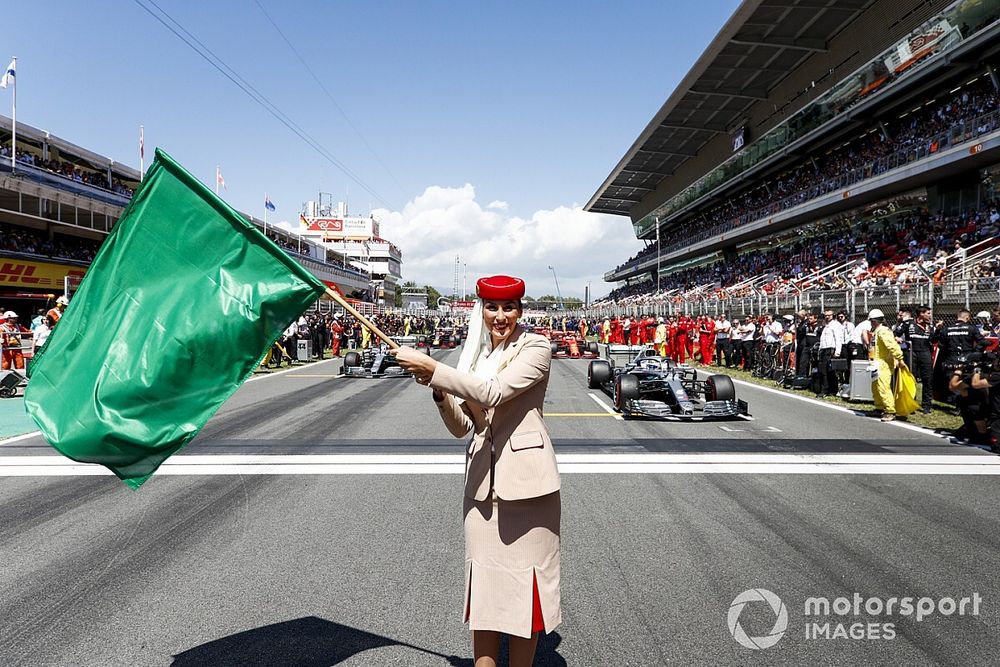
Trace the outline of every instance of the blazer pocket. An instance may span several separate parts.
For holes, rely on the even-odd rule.
[[[513,451],[536,448],[544,448],[544,440],[540,431],[536,431],[528,431],[530,432],[516,433],[511,436],[509,442],[510,449]]]

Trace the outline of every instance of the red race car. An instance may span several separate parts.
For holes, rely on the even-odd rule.
[[[553,358],[580,358],[593,359],[598,358],[598,344],[592,341],[588,342],[577,332],[566,332],[543,329],[535,332],[546,336],[550,341]]]

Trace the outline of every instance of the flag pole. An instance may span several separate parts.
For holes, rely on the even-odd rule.
[[[266,237],[267,230],[267,210],[268,212],[267,204],[268,198],[265,192],[265,202],[263,218],[263,230]]]
[[[346,299],[334,290],[328,287],[326,290],[326,294],[342,307],[348,313],[354,317],[362,324],[368,328],[380,339],[384,342],[392,349],[398,349],[399,345],[347,302]]]
[[[11,158],[11,165],[12,173],[16,172],[16,93],[17,85],[15,76],[12,82],[12,135]],[[16,57],[12,57],[12,61],[16,72]]]
[[[140,125],[140,181],[144,180],[143,179],[144,173],[144,130],[143,125]]]
[[[219,184],[221,171],[219,165],[217,165],[216,178],[215,189],[216,195],[219,195]]]

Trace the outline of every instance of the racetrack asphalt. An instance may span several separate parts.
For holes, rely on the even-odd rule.
[[[986,474],[998,458],[927,434],[741,385],[736,390],[749,404],[753,420],[689,423],[617,420],[597,403],[611,400],[586,386],[586,361],[554,359],[545,418],[562,461],[575,455],[641,461],[627,473],[563,474],[562,571],[563,624],[541,642],[537,665],[997,664],[1000,538],[996,476]],[[0,484],[0,665],[471,665],[468,634],[461,623],[462,585],[461,474],[326,474],[157,474],[137,492],[110,476],[1,476]],[[340,379],[335,361],[256,379],[234,395],[176,461],[232,456],[447,456],[460,460],[463,446],[442,427],[427,390],[408,380]],[[852,596],[873,597],[982,598],[978,615],[887,616],[870,612],[806,619],[806,598]],[[774,646],[752,651],[733,640],[728,617],[738,594],[758,587],[774,592],[786,606],[787,630]],[[760,469],[719,466],[718,472],[645,473],[643,461],[686,457],[819,461],[816,474],[783,473],[780,462]],[[843,626],[892,623],[894,638],[805,638],[814,621]],[[735,617],[746,636],[765,637],[778,618],[765,602],[750,602]],[[23,458],[59,457],[36,436],[0,444],[0,466]],[[886,471],[868,475],[823,462],[845,455],[869,459]],[[900,474],[893,463],[915,459],[929,462],[924,474]],[[959,458],[972,466],[972,474],[950,474],[946,464]]]

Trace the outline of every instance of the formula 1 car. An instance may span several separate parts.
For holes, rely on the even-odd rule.
[[[711,419],[729,419],[749,415],[747,402],[736,399],[735,387],[731,378],[720,373],[699,381],[696,369],[659,356],[652,347],[645,346],[638,349],[630,359],[619,368],[607,359],[592,360],[588,366],[588,387],[601,389],[612,397],[615,408],[625,417],[635,416],[671,420],[697,421]]]
[[[549,339],[553,358],[580,358],[595,359],[599,358],[597,342],[587,341],[579,333],[570,331],[566,332],[556,330],[540,329],[535,331]]]
[[[381,344],[359,351],[349,351],[344,358],[344,376],[355,378],[369,378],[412,377],[412,375],[399,366],[394,356],[390,355],[388,345]],[[400,346],[412,347],[420,351],[430,354],[430,350],[426,343],[413,336],[394,338]]]
[[[436,330],[429,342],[431,347],[441,349],[452,349],[461,345],[463,338],[462,333],[462,329],[458,327],[449,327]]]

